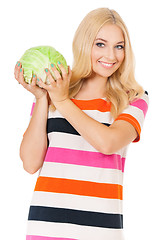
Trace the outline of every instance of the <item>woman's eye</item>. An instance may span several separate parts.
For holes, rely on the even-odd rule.
[[[99,47],[103,47],[104,45],[104,43],[97,43],[95,44]]]
[[[116,48],[119,49],[119,50],[124,48],[124,46],[122,45],[117,45]]]

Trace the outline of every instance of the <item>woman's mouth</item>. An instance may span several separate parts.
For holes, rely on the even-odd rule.
[[[105,68],[112,68],[113,67],[115,63],[110,63],[99,61],[98,62]]]

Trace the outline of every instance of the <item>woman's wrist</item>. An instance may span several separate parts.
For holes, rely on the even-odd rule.
[[[48,93],[44,93],[41,97],[34,97],[36,98],[36,102],[39,102],[48,101],[47,94]]]
[[[55,101],[53,102],[54,106],[58,109],[58,108],[62,108],[66,103],[70,101],[70,99],[68,98],[65,99],[60,101]]]

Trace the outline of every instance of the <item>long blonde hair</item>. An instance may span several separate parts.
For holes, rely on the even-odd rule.
[[[107,8],[99,8],[89,12],[80,24],[76,32],[74,37],[72,46],[74,59],[72,69],[72,76],[70,81],[69,98],[74,97],[79,91],[82,85],[83,81],[87,78],[92,75],[91,55],[92,47],[96,36],[101,27],[105,24],[115,24],[120,27],[123,33],[125,42],[125,57],[119,69],[109,77],[106,86],[106,96],[107,100],[111,102],[111,113],[114,118],[118,116],[127,106],[133,100],[140,97],[144,92],[143,88],[136,82],[134,74],[134,67],[135,67],[133,51],[131,46],[129,34],[126,26],[119,14],[115,10],[111,10]]]

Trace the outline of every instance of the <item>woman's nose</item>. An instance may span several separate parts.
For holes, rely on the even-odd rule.
[[[109,47],[109,48],[106,49],[105,54],[106,59],[110,60],[111,61],[115,60],[115,55],[114,48]]]

